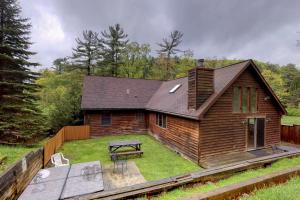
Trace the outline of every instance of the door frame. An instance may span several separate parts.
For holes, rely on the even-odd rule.
[[[246,123],[247,127],[246,125],[246,137],[245,142],[246,140],[245,147],[246,151],[251,151],[265,148],[266,144],[266,124],[267,126],[266,120],[266,116],[264,115],[261,115],[257,116],[250,116],[246,117],[247,122]],[[257,118],[262,119],[264,119],[264,145],[261,147],[257,147],[257,125],[256,120]],[[254,148],[248,148],[248,130],[249,126],[248,121],[250,119],[255,119],[254,127],[255,125],[254,132]]]

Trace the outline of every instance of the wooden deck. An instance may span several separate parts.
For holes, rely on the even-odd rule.
[[[266,156],[272,155],[280,153],[281,152],[273,152],[271,148],[266,148],[268,149],[263,149],[250,151],[244,152],[237,152],[226,154],[208,157],[205,161],[201,162],[200,165],[205,168],[210,168],[239,162],[248,160],[256,158],[260,158]],[[300,146],[287,143],[283,143],[279,146],[277,146],[286,151],[289,151],[300,150]]]

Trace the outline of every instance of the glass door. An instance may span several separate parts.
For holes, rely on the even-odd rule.
[[[247,149],[249,150],[253,150],[259,148],[264,147],[265,135],[265,119],[263,118],[250,118],[248,119],[247,138]]]
[[[256,148],[259,148],[264,147],[265,143],[264,140],[265,142],[265,119],[263,118],[257,118],[256,121]]]
[[[255,149],[255,119],[253,118],[249,118],[248,121],[247,137],[247,148],[248,150],[252,150]]]

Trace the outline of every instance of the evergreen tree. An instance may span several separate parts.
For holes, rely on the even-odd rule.
[[[102,32],[104,48],[103,49],[103,61],[99,64],[104,67],[108,68],[108,75],[114,76],[118,76],[119,74],[119,67],[123,64],[122,61],[121,55],[124,51],[129,40],[127,38],[128,35],[126,34],[119,24],[117,24],[113,26],[109,26],[109,30],[108,31],[104,31]]]
[[[0,103],[0,137],[11,140],[11,139],[28,138],[33,135],[42,131],[42,117],[36,105],[36,96],[33,94],[37,91],[38,87],[34,82],[38,74],[30,71],[30,67],[39,65],[29,61],[30,56],[34,54],[33,52],[29,51],[30,44],[29,37],[31,26],[27,18],[20,17],[21,9],[17,0],[0,0]]]
[[[175,65],[173,61],[172,63],[171,56],[174,55],[180,51],[177,47],[179,46],[182,41],[183,33],[181,33],[180,31],[174,30],[169,36],[169,38],[163,38],[163,42],[158,44],[161,49],[157,51],[160,55],[160,57],[166,59],[165,65],[163,66],[165,71],[163,79],[168,79],[173,78],[176,76],[174,67]]]
[[[100,41],[98,37],[98,33],[94,32],[90,30],[86,30],[84,31],[83,32],[83,39],[77,38],[76,40],[77,44],[76,48],[73,48],[73,57],[75,61],[75,63],[79,65],[78,66],[87,70],[87,75],[90,75],[92,70],[94,73],[94,67],[96,63],[100,58],[101,46],[102,46]]]

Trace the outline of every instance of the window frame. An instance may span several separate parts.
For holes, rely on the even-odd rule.
[[[257,87],[249,87],[237,86],[233,86],[232,99],[232,113],[238,114],[242,114],[257,113],[258,111],[258,102],[259,98],[258,89]],[[254,90],[256,95],[255,100],[255,104],[256,110],[252,110],[252,105],[253,101],[251,101],[255,98],[251,97]],[[239,108],[238,112],[235,106],[235,102],[236,103],[239,102]],[[236,90],[237,87],[239,91],[239,96],[235,94]],[[246,110],[244,110],[245,106],[245,103],[247,103],[246,108]],[[239,98],[239,101],[236,99],[234,97]],[[247,99],[246,102],[245,102],[244,97]],[[245,93],[246,91],[246,95]]]
[[[136,112],[136,120],[139,122],[144,122],[145,120],[145,113],[143,112]]]
[[[233,89],[232,104],[232,112],[235,113],[241,113],[242,103],[242,87],[238,86],[234,86]],[[235,110],[235,103],[234,105],[235,101],[234,99],[235,95],[235,89],[238,89],[239,93],[239,94],[236,100],[237,101],[239,105],[237,105],[238,109],[238,110],[239,111]]]
[[[156,113],[156,126],[160,127],[161,128],[165,128],[163,129],[167,128],[167,115],[162,113]]]
[[[102,112],[101,115],[101,126],[111,126],[112,124],[112,113],[110,112]],[[105,122],[103,121],[104,117],[103,116],[105,113],[108,117],[109,115],[109,123],[106,124],[102,122]]]

